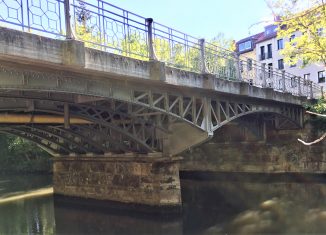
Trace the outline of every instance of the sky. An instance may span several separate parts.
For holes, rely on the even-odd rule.
[[[210,39],[222,32],[227,39],[239,40],[255,33],[262,32],[268,23],[264,23],[256,24],[259,22],[273,19],[271,12],[264,0],[106,0],[110,3],[117,6],[147,18],[152,18],[157,22],[196,37]]]

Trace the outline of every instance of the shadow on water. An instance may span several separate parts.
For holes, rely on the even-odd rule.
[[[278,181],[279,180],[263,181],[257,176],[251,180],[243,176],[235,179],[230,176],[219,177],[209,181],[185,179],[181,180],[183,204],[182,213],[178,216],[145,214],[129,210],[121,210],[117,208],[102,208],[93,204],[77,203],[68,198],[47,196],[25,200],[19,200],[10,203],[0,204],[0,234],[38,233],[43,234],[152,234],[224,234],[228,233],[245,234],[279,233],[288,234],[311,233],[326,233],[326,184],[319,180],[313,181],[311,177],[300,176],[300,180]],[[8,179],[0,178],[0,182]]]
[[[174,216],[172,217],[162,215],[146,214],[128,210],[120,210],[117,208],[114,209],[93,207],[84,203],[83,206],[76,204],[69,204],[69,199],[65,198],[55,197],[55,208],[56,230],[59,234],[63,233],[68,234],[126,234],[144,234],[163,235],[168,234],[175,235],[179,235],[183,234],[182,229],[182,218]]]

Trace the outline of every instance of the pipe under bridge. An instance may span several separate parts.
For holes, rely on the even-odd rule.
[[[117,53],[119,48],[108,49],[101,40],[95,47],[93,42],[74,40],[67,23],[67,39],[56,39],[6,28],[0,26],[0,132],[18,136],[34,142],[54,156],[54,177],[55,193],[59,194],[119,202],[163,206],[178,206],[181,202],[178,171],[179,153],[209,140],[222,126],[249,114],[254,120],[270,121],[277,129],[300,128],[303,124],[303,104],[315,96],[312,84],[298,78],[289,80],[284,73],[273,72],[257,65],[254,69],[246,66],[236,57],[222,56],[206,50],[204,42],[199,40],[197,58],[202,61],[197,70],[192,63],[192,69],[159,58],[155,44],[158,33],[151,20],[145,19],[144,23],[148,55],[147,59],[129,52]],[[217,57],[224,60],[223,65],[202,62]],[[23,29],[28,28],[33,32],[39,32],[38,28],[22,25]],[[108,10],[103,9],[103,20],[111,14]],[[112,20],[132,29],[134,25]],[[60,5],[64,3],[67,8],[67,1],[53,1]],[[41,35],[54,33],[43,29]],[[10,25],[10,17],[2,22]]]

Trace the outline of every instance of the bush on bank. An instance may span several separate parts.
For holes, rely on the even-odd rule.
[[[18,137],[13,136],[4,134],[0,134],[0,173],[47,173],[51,171],[52,167],[52,160],[50,155],[35,144]]]

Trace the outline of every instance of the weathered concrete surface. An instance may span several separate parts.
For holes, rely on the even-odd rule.
[[[203,89],[203,91],[212,93],[211,95],[220,93],[225,94],[249,97],[292,104],[301,105],[306,98],[282,93],[266,88],[264,89],[251,86],[247,83],[243,83],[236,81],[230,81],[219,79],[212,75],[194,73],[166,66],[162,62],[143,61],[109,53],[89,48],[85,48],[84,43],[72,40],[67,41],[51,39],[28,33],[0,27],[0,61],[17,63],[28,64],[36,68],[47,68],[64,70],[65,71],[77,71],[98,80],[117,79],[125,79],[133,82],[146,81],[148,85],[152,85],[169,86],[181,88]]]
[[[179,207],[181,204],[181,196],[179,174],[179,162],[180,158],[164,158],[159,154],[153,155],[141,156],[134,154],[126,154],[122,155],[115,155],[102,157],[98,156],[86,157],[55,157],[53,170],[54,178],[54,193],[61,195],[112,201],[116,202],[137,204],[153,206],[164,206]]]
[[[326,145],[324,141],[312,146],[305,146],[297,141],[298,138],[311,141],[315,139],[322,134],[313,132],[310,125],[306,124],[305,129],[301,130],[282,130],[278,131],[271,128],[267,128],[266,135],[266,140],[259,140],[249,131],[241,126],[229,125],[225,126],[218,130],[210,141],[204,144],[182,154],[184,158],[181,165],[181,171],[201,171],[224,172],[243,172],[266,173],[289,173],[293,172],[306,173],[326,173]]]

